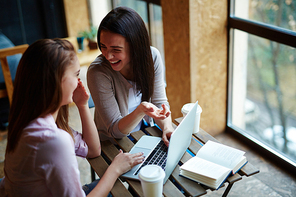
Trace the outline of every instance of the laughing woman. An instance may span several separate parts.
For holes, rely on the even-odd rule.
[[[98,29],[97,40],[102,54],[90,65],[87,75],[88,86],[95,104],[95,121],[101,140],[116,138],[121,138],[132,132],[142,129],[145,123],[150,124],[156,123],[160,127],[163,132],[162,138],[166,145],[170,144],[168,140],[173,130],[168,101],[165,90],[165,85],[163,77],[163,65],[159,51],[155,48],[150,46],[150,40],[144,23],[140,16],[132,9],[124,7],[118,7],[109,12],[102,21]]]

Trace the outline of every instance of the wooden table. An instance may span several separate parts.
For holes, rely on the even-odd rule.
[[[175,169],[168,180],[164,185],[163,191],[163,195],[167,197],[190,196],[201,196],[207,193],[208,187],[179,176],[179,165]],[[93,169],[99,177],[102,177],[110,163],[113,159],[118,153],[118,148],[109,141],[105,141],[101,143],[102,147],[102,155],[98,157],[94,158],[88,160]],[[111,192],[113,196],[143,196],[141,185],[139,181],[131,180],[127,179],[123,180],[118,178]],[[255,174],[259,172],[252,164],[248,162],[239,172],[232,176],[227,179],[228,184],[224,184],[224,186],[228,185],[223,195],[223,196],[227,196],[227,195],[234,183],[242,179],[243,176],[250,176]],[[199,133],[193,135],[189,149],[192,153],[196,154],[203,144],[210,140],[217,142],[217,140],[206,132],[203,130],[201,128]],[[116,140],[118,147],[122,149],[124,152],[128,152],[132,148],[134,144],[127,136],[119,140]],[[150,135],[157,136],[161,137],[162,133],[157,127],[146,127],[146,133]],[[143,135],[147,135],[142,131],[138,131],[130,134],[137,142]],[[187,151],[186,151],[180,161],[181,165],[192,157]],[[126,186],[121,182],[126,181],[130,187],[127,190]],[[175,120],[177,124],[183,119],[180,118]],[[176,186],[177,184],[179,188]]]

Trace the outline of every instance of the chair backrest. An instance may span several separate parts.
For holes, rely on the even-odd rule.
[[[7,59],[8,56],[11,56],[17,54],[22,54],[25,52],[29,45],[27,44],[23,44],[25,45],[21,45],[7,48],[1,49],[0,50],[0,57],[1,65],[3,73],[6,89],[4,89],[0,90],[0,98],[3,98],[8,96],[10,104],[11,105],[12,100],[13,88],[13,84],[11,75]]]

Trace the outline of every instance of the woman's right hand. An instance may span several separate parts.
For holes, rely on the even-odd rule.
[[[149,116],[153,118],[154,119],[158,119],[162,120],[170,116],[171,112],[170,111],[164,104],[162,105],[163,109],[158,108],[158,107],[151,103],[143,101],[140,105],[142,108],[143,113],[144,113]]]
[[[119,154],[115,157],[110,166],[118,175],[119,176],[124,173],[128,171],[133,167],[143,162],[144,158],[143,153],[141,152],[132,154],[130,153],[124,153],[122,152],[124,151],[120,150]]]
[[[76,105],[78,107],[85,105],[88,105],[88,100],[90,96],[82,82],[81,79],[78,79],[78,83],[77,87],[73,93],[73,101]]]
[[[125,116],[121,119],[120,120],[118,124],[118,127],[121,133],[126,134],[130,133],[139,123],[143,118],[146,114],[147,115],[155,120],[165,120],[169,117],[170,117],[171,112],[168,107],[166,107],[163,103],[162,107],[163,109],[158,108],[158,107],[151,103],[143,101],[133,112]]]
[[[134,166],[143,162],[144,158],[143,153],[140,152],[135,154],[125,153],[124,154],[122,150],[120,150],[118,155],[114,158],[112,162],[106,171],[97,185],[91,192],[88,196],[107,196],[119,176],[124,173],[131,169]]]

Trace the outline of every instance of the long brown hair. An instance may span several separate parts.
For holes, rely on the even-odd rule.
[[[73,45],[69,41],[58,39],[43,39],[37,41],[30,45],[23,55],[18,66],[14,84],[14,89],[12,103],[10,111],[8,131],[7,152],[13,151],[17,145],[23,130],[31,121],[39,117],[42,117],[54,112],[60,108],[56,121],[58,127],[65,130],[73,137],[72,132],[68,124],[68,105],[60,107],[62,99],[61,81],[66,68],[73,60],[75,53]]]
[[[142,93],[142,101],[149,101],[153,93],[154,87],[154,66],[150,46],[150,41],[148,33],[145,24],[140,16],[137,12],[132,9],[125,7],[117,7],[109,12],[104,18],[101,23],[98,29],[97,38],[98,43],[101,50],[100,41],[100,34],[102,30],[106,30],[115,33],[119,34],[126,38],[127,42],[129,43],[130,53],[130,60],[131,66],[133,70],[133,79],[136,83],[137,90]]]

